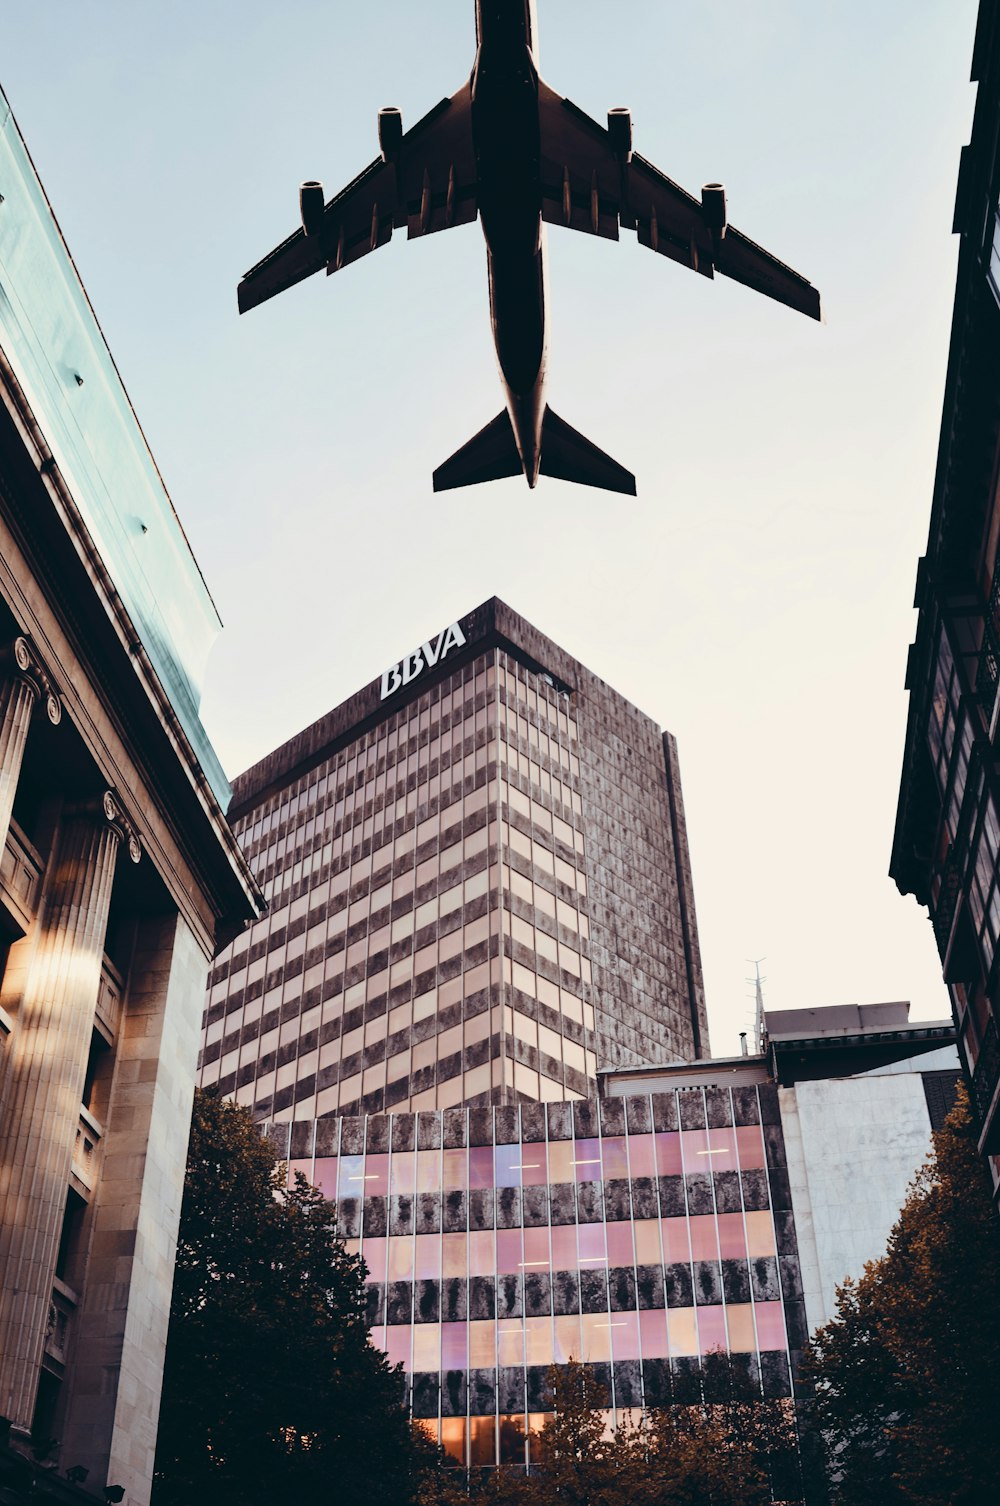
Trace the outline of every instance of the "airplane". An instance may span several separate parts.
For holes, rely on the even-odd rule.
[[[719,183],[707,183],[696,200],[633,150],[631,113],[622,107],[609,110],[606,128],[550,88],[538,74],[536,0],[476,0],[476,55],[470,79],[404,134],[400,110],[390,106],[378,111],[379,156],[328,203],[321,182],[307,180],[300,187],[301,227],[247,272],[238,286],[238,310],[247,311],[318,271],[337,272],[390,240],[394,229],[405,229],[410,239],[481,219],[486,243],[492,329],[505,403],[499,415],[432,473],[435,492],[523,474],[532,489],[541,475],[635,496],[635,476],[556,415],[546,402],[546,223],[617,241],[620,228],[635,231],[639,243],[707,278],[719,272],[814,319],[821,318],[819,293],[809,282],[727,223],[726,191]]]

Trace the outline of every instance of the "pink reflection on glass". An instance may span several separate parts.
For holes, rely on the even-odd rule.
[[[664,1259],[665,1264],[678,1263],[689,1264],[691,1259],[687,1220],[683,1218],[669,1218],[661,1220],[661,1230],[663,1243]]]
[[[607,1252],[609,1267],[631,1266],[635,1263],[632,1225],[630,1221],[615,1221],[606,1224]]]
[[[492,1231],[471,1231],[468,1237],[469,1245],[469,1275],[489,1275],[495,1270],[494,1259],[494,1237]]]
[[[577,1245],[575,1224],[551,1227],[552,1255],[552,1269],[569,1271],[577,1269]]]
[[[706,1129],[680,1131],[684,1173],[691,1174],[710,1171],[711,1167],[711,1158],[708,1153],[708,1138]]]
[[[520,1165],[522,1186],[539,1186],[548,1184],[547,1151],[546,1143],[522,1144]]]
[[[522,1249],[521,1230],[498,1230],[496,1236],[496,1268],[498,1273],[515,1273],[520,1270],[523,1257]]]
[[[524,1228],[523,1233],[523,1265],[526,1273],[535,1270],[547,1270],[549,1266],[549,1231],[546,1226],[536,1228]]]
[[[737,1159],[735,1132],[731,1127],[708,1129],[708,1153],[704,1158],[714,1171],[737,1169]]]
[[[601,1153],[603,1176],[605,1180],[628,1178],[628,1164],[624,1137],[607,1137],[601,1141]]]
[[[697,1308],[699,1344],[700,1353],[704,1355],[716,1349],[726,1350],[727,1346],[724,1308],[720,1306],[707,1306]]]
[[[689,1221],[690,1227],[692,1257],[696,1260],[715,1261],[719,1259],[715,1217],[712,1215],[692,1216]]]
[[[680,1136],[678,1132],[665,1132],[655,1134],[655,1154],[657,1174],[661,1176],[672,1175],[680,1175],[682,1171]]]
[[[465,1189],[468,1184],[468,1152],[464,1149],[446,1149],[443,1153],[443,1186],[445,1190]]]
[[[762,1133],[759,1126],[737,1127],[735,1131],[740,1168],[744,1170],[762,1168],[766,1165]]]
[[[638,1314],[639,1322],[641,1357],[645,1359],[656,1358],[666,1358],[669,1352],[667,1338],[666,1312],[662,1309],[643,1310]]]
[[[411,1326],[407,1325],[389,1325],[386,1330],[386,1352],[391,1366],[401,1362],[406,1370],[410,1369],[410,1344]]]
[[[757,1332],[759,1350],[777,1350],[786,1348],[786,1339],[782,1305],[780,1301],[756,1304],[754,1310]]]
[[[746,1258],[746,1242],[743,1215],[738,1213],[718,1214],[718,1229],[722,1259]]]
[[[442,1254],[441,1237],[437,1234],[417,1235],[415,1239],[415,1260],[414,1271],[417,1279],[429,1279],[438,1278],[441,1273],[441,1258]]]
[[[390,1187],[391,1193],[412,1193],[415,1189],[415,1155],[412,1151],[405,1152],[394,1152],[391,1160]]]
[[[614,1361],[634,1359],[640,1358],[640,1347],[638,1314],[633,1311],[610,1314],[612,1350]]]
[[[628,1152],[631,1177],[651,1177],[656,1175],[656,1167],[654,1138],[650,1133],[639,1135],[630,1135],[628,1139]]]
[[[374,1196],[387,1196],[388,1189],[389,1155],[381,1153],[367,1154],[365,1159],[363,1195],[367,1197]]]
[[[387,1239],[383,1237],[363,1238],[361,1252],[368,1269],[368,1281],[373,1282],[381,1282],[386,1280],[387,1258]]]
[[[574,1148],[574,1173],[576,1182],[600,1181],[602,1173],[601,1165],[600,1142],[596,1139],[576,1140]]]
[[[468,1328],[466,1322],[441,1324],[441,1370],[461,1370],[468,1368]]]
[[[307,1180],[319,1186],[319,1181],[314,1181],[313,1172],[313,1164],[311,1159],[289,1160],[288,1165],[287,1185],[291,1189],[295,1184],[295,1173],[300,1172]],[[331,1192],[324,1194],[332,1199],[336,1193],[336,1160],[333,1164],[334,1168],[333,1187]],[[317,1176],[319,1169],[324,1163],[320,1161],[316,1163]]]
[[[607,1253],[605,1237],[605,1226],[601,1224],[582,1224],[578,1226],[579,1250],[579,1262],[581,1269],[591,1269],[607,1263]]]
[[[493,1187],[493,1153],[491,1147],[474,1147],[469,1150],[469,1187],[475,1189]]]

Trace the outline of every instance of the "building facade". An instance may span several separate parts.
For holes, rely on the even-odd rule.
[[[231,818],[269,899],[270,912],[221,953],[211,974],[200,1077],[266,1118],[284,1119],[587,1098],[595,1092],[597,1068],[699,1056],[706,1046],[705,1005],[676,749],[673,738],[495,598],[441,632],[236,781]]]
[[[199,675],[219,622],[9,108],[0,94],[0,879],[0,1412],[0,1480],[9,1500],[59,1498],[117,1486],[135,1506],[149,1501],[161,1377],[205,980],[214,949],[258,911],[262,898],[223,814],[230,792],[198,717]]]
[[[530,1463],[532,1438],[546,1421],[549,1366],[582,1358],[608,1390],[610,1425],[624,1412],[670,1403],[674,1386],[715,1349],[729,1352],[772,1398],[795,1398],[797,1363],[809,1333],[834,1313],[835,1285],[878,1256],[959,1078],[952,1022],[910,1026],[905,1005],[771,1014],[764,1052],[755,1056],[602,1073],[599,1094],[585,1101],[517,1104],[273,1123],[268,1131],[282,1155],[336,1203],[338,1231],[367,1264],[371,1340],[406,1370],[413,1414],[459,1464]]]
[[[890,871],[901,891],[928,907],[959,1034],[959,1045],[980,1130],[979,1147],[990,1164],[995,1192],[1000,1193],[1000,807],[996,752],[1000,679],[1000,409],[1000,229],[1000,134],[1000,16],[995,0],[981,0],[971,73],[978,86],[972,137],[961,158],[954,228],[960,238],[956,295],[927,551],[918,566],[915,603],[920,617],[905,676],[910,696],[901,784]]]
[[[200,1080],[252,1109],[286,1160],[332,1199],[340,1235],[366,1260],[371,1338],[406,1372],[413,1415],[460,1463],[530,1462],[531,1439],[545,1418],[549,1366],[581,1358],[607,1387],[610,1415],[663,1404],[714,1349],[734,1355],[768,1397],[794,1399],[797,1361],[811,1327],[833,1312],[834,1284],[879,1253],[931,1137],[923,1062],[955,1084],[954,1026],[910,1026],[906,1004],[771,1017],[760,1054],[717,1062],[701,1058],[706,1036],[690,874],[674,740],[495,599],[449,627],[235,782],[235,824],[270,899],[270,912],[220,954],[209,981]],[[873,1193],[856,1201],[849,1231],[830,1212],[862,1161]]]

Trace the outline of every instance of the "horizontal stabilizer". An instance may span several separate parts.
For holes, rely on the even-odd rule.
[[[557,479],[636,496],[635,476],[628,471],[546,407],[542,427],[540,473]]]
[[[497,417],[433,472],[433,488],[435,492],[471,485],[522,474],[523,466],[515,441],[509,414],[505,407]]]

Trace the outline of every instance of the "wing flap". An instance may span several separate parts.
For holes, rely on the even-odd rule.
[[[614,240],[619,239],[620,173],[618,164],[607,143],[607,131],[576,106],[539,80],[539,112],[541,132],[540,174],[542,190],[542,217],[548,222]]]

